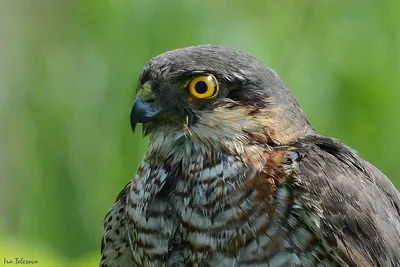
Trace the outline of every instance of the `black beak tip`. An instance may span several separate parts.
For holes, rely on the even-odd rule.
[[[136,128],[137,122],[133,122],[132,118],[131,121],[131,128],[134,133]]]

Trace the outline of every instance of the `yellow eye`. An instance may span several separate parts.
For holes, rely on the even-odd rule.
[[[191,95],[199,99],[204,99],[209,98],[215,95],[218,89],[218,84],[214,76],[209,74],[208,75],[204,75],[198,76],[194,78],[190,81],[188,85],[188,89]]]

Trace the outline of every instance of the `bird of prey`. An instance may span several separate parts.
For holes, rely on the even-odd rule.
[[[101,250],[100,267],[165,266],[269,266],[316,266],[321,267],[348,266],[389,267],[400,266],[400,195],[388,178],[372,165],[357,155],[352,149],[333,139],[319,135],[308,122],[295,99],[277,73],[255,58],[235,50],[219,46],[203,45],[169,51],[151,59],[144,67],[139,79],[139,90],[131,112],[131,124],[134,131],[138,123],[143,123],[143,134],[149,136],[150,142],[147,152],[135,176],[120,193],[105,218]]]

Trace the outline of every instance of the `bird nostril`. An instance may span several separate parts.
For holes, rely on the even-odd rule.
[[[155,97],[151,97],[149,98],[143,99],[143,102],[147,104],[152,104],[156,101]]]

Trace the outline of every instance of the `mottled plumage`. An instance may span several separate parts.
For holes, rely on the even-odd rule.
[[[154,58],[146,64],[140,77],[140,89],[131,114],[131,122],[134,130],[137,122],[143,123],[144,133],[150,137],[150,144],[146,155],[133,179],[121,192],[104,220],[101,267],[153,266],[272,266],[400,266],[400,195],[385,175],[344,145],[330,138],[319,136],[309,124],[291,93],[275,72],[256,59],[237,51],[217,46],[196,46],[168,52]]]

